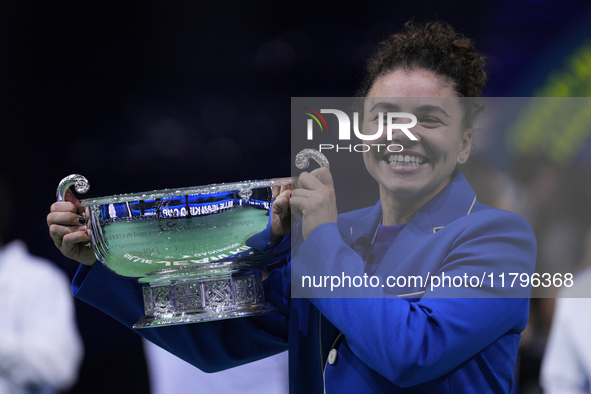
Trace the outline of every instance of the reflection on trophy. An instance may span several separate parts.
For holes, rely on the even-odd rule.
[[[249,246],[249,239],[265,230],[269,222],[270,211],[278,190],[283,186],[296,185],[297,177],[255,181],[250,181],[120,195],[82,200],[82,205],[86,207],[88,225],[92,232],[94,253],[98,259],[117,275],[137,278],[142,285],[145,315],[133,327],[140,328],[251,316],[270,312],[275,309],[264,300],[262,270],[286,253],[289,246],[266,254]],[[67,189],[74,184],[77,193],[87,193],[90,184],[83,176],[74,174],[62,179],[57,190],[57,200],[62,201]],[[320,152],[305,148],[296,157],[296,166],[301,169],[306,168],[310,157],[327,168],[329,162]]]

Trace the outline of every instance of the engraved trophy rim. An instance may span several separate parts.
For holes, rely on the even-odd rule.
[[[107,204],[131,202],[141,200],[148,200],[189,195],[197,195],[236,190],[243,189],[253,189],[280,186],[292,184],[296,184],[298,178],[294,177],[283,177],[281,178],[276,178],[235,182],[211,184],[201,186],[197,186],[178,188],[170,188],[141,192],[118,194],[108,196],[84,199],[80,200],[81,205],[85,207],[95,205],[103,205]]]

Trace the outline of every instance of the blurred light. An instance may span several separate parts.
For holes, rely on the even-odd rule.
[[[533,100],[523,111],[507,134],[506,142],[509,150],[517,154],[534,155],[544,154],[556,163],[561,165],[565,165],[575,160],[584,149],[591,134],[591,98],[591,60],[591,39],[576,49],[566,61],[562,69],[552,72],[544,85],[534,92],[534,96],[549,98]],[[563,97],[553,99],[549,97]]]

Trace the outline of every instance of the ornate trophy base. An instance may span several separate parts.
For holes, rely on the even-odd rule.
[[[144,309],[145,315],[132,328],[145,328],[188,323],[192,323],[258,315],[276,310],[264,301],[262,271],[246,271],[197,277],[186,277],[187,271],[180,268],[156,272],[149,276],[139,280],[143,287]]]

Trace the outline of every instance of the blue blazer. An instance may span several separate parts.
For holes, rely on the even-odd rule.
[[[340,291],[330,295],[330,289],[301,287],[302,275],[364,275],[363,258],[381,215],[381,204],[341,215],[337,224],[325,224],[315,229],[282,268],[274,270],[265,282],[266,298],[278,309],[277,313],[248,318],[138,330],[139,334],[205,371],[216,371],[259,359],[289,349],[290,392],[295,393],[437,393],[510,393],[520,335],[528,320],[529,300],[521,288],[508,288],[509,273],[534,273],[537,245],[531,227],[520,216],[478,204],[473,191],[460,172],[446,188],[421,208],[393,242],[376,272],[383,284],[388,277],[437,275],[488,278],[491,273],[494,281],[484,280],[482,286],[433,286],[429,283],[417,283],[410,287],[368,287],[352,293]],[[114,275],[100,263],[91,267],[81,266],[73,282],[75,296],[102,310],[130,327],[144,314],[140,285],[134,280]],[[251,240],[252,246],[264,251],[268,246],[269,229]],[[505,287],[501,289],[499,275],[505,273]],[[357,298],[340,298],[344,295]]]

